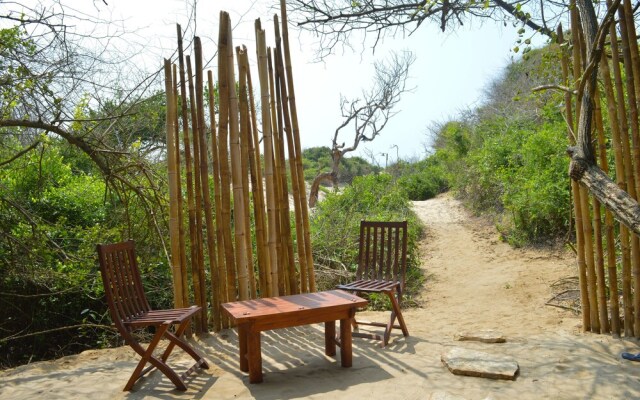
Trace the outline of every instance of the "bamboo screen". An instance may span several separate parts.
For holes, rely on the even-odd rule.
[[[577,260],[583,330],[599,333],[609,333],[615,336],[640,337],[640,242],[637,236],[625,226],[615,221],[611,212],[603,207],[584,187],[572,180],[572,192],[575,221]],[[631,1],[623,1],[617,11],[617,20],[609,27],[606,51],[599,64],[599,77],[595,97],[593,149],[600,167],[611,176],[615,176],[617,185],[638,201],[640,185],[640,131],[638,121],[638,111],[640,96],[640,66],[637,37]],[[587,54],[579,13],[574,3],[571,12],[571,30],[566,39],[560,26],[557,31],[558,42],[565,49],[562,62],[564,84],[568,89],[565,95],[565,108],[570,144],[575,144],[575,133],[581,110],[580,99],[575,98],[581,81],[585,75]]]
[[[234,46],[229,14],[220,12],[217,71],[204,71],[201,38],[194,37],[192,57],[184,54],[181,27],[177,25],[178,45],[177,65],[166,59],[164,65],[167,106],[167,150],[170,203],[170,241],[175,307],[185,307],[193,302],[202,307],[202,313],[196,317],[195,332],[205,332],[211,326],[217,331],[230,325],[220,312],[220,304],[225,302],[315,291],[315,284],[303,166],[285,8],[281,28],[276,15],[274,19],[275,45],[267,48],[266,33],[258,19],[255,25],[257,51],[251,55],[245,46]],[[261,101],[258,117],[254,91]],[[295,217],[295,227],[291,227],[291,212]],[[257,74],[252,74],[251,65],[257,66]]]

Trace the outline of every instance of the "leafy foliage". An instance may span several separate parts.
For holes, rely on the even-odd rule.
[[[492,214],[505,238],[514,245],[551,240],[568,231],[570,203],[569,194],[569,179],[566,173],[569,161],[565,154],[566,142],[566,125],[557,105],[561,103],[561,94],[547,92],[531,94],[531,88],[558,78],[557,47],[550,46],[544,49],[528,52],[529,59],[512,63],[506,70],[502,78],[492,83],[487,91],[487,102],[469,115],[436,128],[434,141],[435,153],[427,159],[431,170],[439,170],[446,183],[477,212]]]

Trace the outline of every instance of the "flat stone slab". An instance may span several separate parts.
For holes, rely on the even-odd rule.
[[[519,365],[512,357],[492,354],[473,350],[469,350],[461,348],[453,348],[441,355],[441,360],[453,374],[458,375],[471,376],[492,379],[515,380],[519,370]]]
[[[481,330],[483,331],[471,332],[462,332],[455,335],[455,340],[462,341],[474,341],[486,343],[502,343],[506,342],[506,338],[501,332],[493,330]]]

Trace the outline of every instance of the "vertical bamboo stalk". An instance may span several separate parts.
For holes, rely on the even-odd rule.
[[[246,240],[245,219],[247,214],[244,205],[244,193],[242,171],[242,152],[240,140],[239,123],[239,108],[237,94],[235,88],[235,81],[234,60],[231,27],[229,22],[228,29],[228,43],[229,49],[227,55],[227,66],[229,93],[229,107],[230,105],[229,117],[231,167],[233,186],[234,218],[236,259],[238,274],[238,289],[241,301],[249,299],[249,272],[248,257],[246,247]]]
[[[595,333],[600,333],[600,324],[597,297],[597,281],[594,254],[593,237],[594,239],[593,228],[590,221],[590,213],[589,192],[586,187],[580,185],[581,199],[581,207],[584,235],[584,242],[585,256],[587,267],[587,279],[590,309],[591,331]]]
[[[638,122],[638,108],[636,102],[635,83],[632,63],[631,48],[629,37],[629,28],[625,19],[625,14],[623,8],[619,7],[619,27],[620,27],[623,62],[625,73],[625,87],[628,100],[629,126],[631,134],[634,180],[636,189],[640,187],[640,136]],[[633,41],[637,40],[634,36]]]
[[[282,292],[279,288],[280,283],[289,269],[289,263],[292,262],[293,252],[292,243],[290,237],[290,232],[286,232],[283,226],[285,207],[288,206],[288,191],[286,185],[286,177],[282,177],[283,168],[280,159],[280,149],[279,132],[281,125],[278,120],[281,113],[279,106],[279,91],[276,90],[275,79],[272,57],[272,49],[269,47],[267,54],[269,81],[269,89],[271,101],[270,107],[271,111],[272,126],[273,154],[275,213],[276,249],[278,256],[278,264],[272,266],[272,293],[279,293],[296,294],[297,290],[289,290]],[[286,222],[289,220],[288,209]]]
[[[273,74],[273,67],[270,63],[271,74],[275,79],[275,92],[277,116],[276,120],[277,124],[277,129],[273,132],[277,135],[274,139],[275,157],[277,161],[277,170],[279,177],[278,182],[280,194],[280,218],[281,240],[282,246],[287,250],[282,252],[283,257],[287,257],[285,262],[281,263],[282,267],[279,272],[278,289],[281,293],[294,294],[300,293],[295,268],[294,259],[293,242],[290,221],[289,194],[286,171],[286,164],[284,152],[284,118],[282,93],[280,89],[282,85],[281,81],[281,77],[277,72]],[[274,58],[278,59],[277,50],[274,50]]]
[[[640,99],[640,57],[638,48],[637,33],[634,18],[634,11],[630,0],[624,0],[623,3],[625,19],[626,25],[628,29],[627,35],[629,43],[634,82],[636,105],[637,109],[639,106]]]
[[[263,292],[263,296],[268,293],[267,286],[267,276],[270,271],[270,261],[268,241],[265,237],[267,233],[266,227],[264,190],[262,170],[260,159],[260,153],[258,127],[251,72],[249,66],[248,55],[245,48],[245,58],[244,62],[247,73],[247,84],[249,105],[251,116],[251,136],[248,140],[249,160],[251,175],[251,182],[254,204],[255,228],[257,247],[257,257],[261,288]]]
[[[293,75],[288,33],[288,23],[286,7],[286,0],[280,0],[282,19],[282,29],[286,67],[289,99],[293,129],[293,134],[295,149],[295,158],[296,162],[298,183],[301,191],[300,202],[304,237],[304,241],[306,260],[305,265],[307,269],[308,285],[310,292],[316,292],[315,275],[310,234],[310,227],[308,206],[302,161],[302,154],[296,102],[295,99],[295,86],[293,80]]]
[[[299,185],[298,172],[296,161],[296,155],[292,127],[288,96],[288,89],[286,83],[286,77],[280,35],[277,16],[274,16],[274,22],[276,29],[276,70],[280,85],[279,88],[282,102],[280,106],[283,112],[284,128],[284,132],[286,135],[291,177],[291,185],[294,202],[295,225],[296,231],[296,241],[298,254],[300,291],[303,293],[308,293],[307,265],[306,267],[307,259],[305,252],[306,248],[304,242],[304,228],[301,202],[302,200],[301,190],[305,192],[305,187]]]
[[[584,253],[584,236],[581,206],[581,195],[578,183],[571,179],[571,184],[574,206],[576,239],[577,257],[582,315],[583,331],[591,330],[590,315],[590,310],[588,296],[588,290],[586,274],[586,265]],[[568,137],[571,144],[575,143],[575,127],[573,115],[572,99],[570,93],[565,93],[565,109],[567,124],[569,128]],[[569,60],[567,54],[563,52],[562,63],[563,80],[567,85],[569,80],[568,69]],[[579,26],[577,19],[577,15],[571,13],[571,26],[573,31],[575,26]],[[559,43],[563,43],[563,33],[560,26],[558,29],[558,39]],[[579,54],[579,50],[574,49],[574,64],[576,63],[575,58],[576,53]],[[573,33],[576,37],[578,33]]]
[[[626,185],[624,180],[625,172],[624,163],[620,139],[620,130],[618,121],[616,101],[608,62],[606,57],[602,57],[600,63],[600,72],[604,85],[607,107],[610,123],[616,175],[616,180],[618,185],[621,189],[626,191]],[[611,331],[613,335],[620,336],[619,298],[617,271],[617,260],[615,247],[614,228],[613,216],[609,210],[606,210],[605,218],[607,241],[607,259],[609,280],[610,296],[611,320]],[[610,29],[610,33],[612,40],[617,40],[614,26],[612,25]],[[627,241],[624,247],[628,248],[628,232],[627,235]]]
[[[594,212],[593,219],[595,240],[596,262],[597,296],[598,300],[599,320],[601,329],[601,333],[610,332],[609,318],[607,310],[606,289],[606,283],[605,274],[602,223],[601,205],[598,200],[594,198],[593,202]],[[608,164],[606,150],[606,146],[602,116],[600,92],[597,87],[594,95],[595,111],[594,116],[597,135],[596,157],[598,157],[600,166],[605,172],[608,172]]]
[[[267,271],[270,270],[270,263],[268,239],[264,237],[268,234],[266,224],[264,183],[264,179],[262,171],[261,154],[259,145],[260,141],[254,93],[251,71],[248,60],[246,61],[247,69],[247,78],[252,131],[253,140],[248,143],[253,143],[253,152],[255,160],[256,186],[257,195],[254,194],[254,209],[260,210],[256,215],[256,232],[259,258],[258,263],[264,283],[263,289],[266,285],[266,279]]]
[[[187,203],[189,228],[190,256],[190,261],[191,271],[194,271],[194,263],[197,263],[197,234],[193,180],[191,149],[191,142],[189,130],[188,102],[187,100],[185,66],[183,50],[183,42],[181,28],[177,23],[178,51],[180,80],[181,112],[183,126],[183,138],[185,158],[185,169],[187,192]],[[196,332],[198,329],[198,322],[196,322]],[[184,269],[186,273],[186,263]]]
[[[180,259],[178,217],[178,212],[176,200],[177,194],[177,166],[175,162],[175,153],[176,151],[174,139],[176,109],[176,105],[174,101],[171,65],[170,60],[164,59],[165,89],[167,100],[166,120],[167,150],[168,179],[169,183],[170,211],[169,225],[170,229],[171,265],[173,280],[174,302],[176,307],[183,307],[182,278]]]
[[[626,190],[632,197],[636,198],[636,189],[629,137],[629,126],[627,122],[627,111],[622,72],[620,67],[619,50],[618,46],[617,35],[611,36],[612,66],[616,91],[617,113],[620,130],[620,142],[622,146],[625,172]],[[634,332],[634,320],[633,299],[631,289],[631,273],[632,265],[636,264],[638,252],[638,244],[637,237],[631,234],[627,228],[621,224],[620,230],[621,234],[621,246],[623,254],[622,281],[624,316],[624,326],[625,336],[633,336]],[[611,7],[611,1],[607,0],[607,4]],[[629,243],[631,243],[631,247],[629,250]]]
[[[216,260],[215,235],[215,229],[213,221],[213,211],[210,194],[208,159],[206,139],[205,120],[203,62],[201,41],[199,37],[194,37],[194,48],[196,67],[196,97],[198,112],[198,117],[200,161],[200,173],[205,215],[205,220],[207,236],[207,250],[209,259],[211,286],[211,303],[213,311],[214,326],[221,325],[218,301],[219,283],[218,278],[218,268]],[[206,323],[206,313],[202,314]],[[206,292],[203,284],[203,296]]]
[[[244,211],[245,246],[247,255],[248,275],[250,298],[256,298],[256,291],[252,244],[251,239],[250,213],[249,190],[249,147],[247,142],[251,137],[251,123],[249,115],[248,93],[247,82],[248,60],[245,65],[246,51],[238,45],[236,52],[238,66],[239,82],[239,99],[240,125],[239,137],[240,145],[240,161],[242,182],[241,186]]]
[[[637,52],[637,45],[630,45],[631,41],[637,43],[636,37],[630,38],[630,33],[631,27],[627,24],[624,9],[621,5],[618,10],[619,12],[619,24],[621,36],[622,52],[625,71],[625,83],[628,100],[629,118],[629,123],[631,130],[631,136],[633,161],[634,180],[636,191],[636,196],[631,195],[637,200],[637,190],[640,186],[640,128],[638,122],[638,110],[634,74],[633,62],[630,48],[635,47]],[[634,293],[635,293],[633,304],[634,316],[634,331],[636,338],[640,338],[640,258],[640,243],[637,236],[632,233],[632,272]]]
[[[203,268],[204,264],[203,241],[202,234],[203,230],[202,221],[202,196],[200,171],[199,126],[199,119],[197,113],[197,106],[195,90],[193,80],[193,75],[190,57],[186,56],[189,95],[193,137],[193,161],[195,204],[196,241],[191,245],[196,247],[196,258],[192,264],[192,275],[195,303],[202,308],[206,308],[206,296],[202,291],[204,284],[204,273]],[[196,330],[203,333],[206,320],[201,312],[196,318]]]
[[[256,36],[258,60],[258,69],[260,86],[264,158],[265,168],[267,219],[267,241],[269,262],[265,266],[265,288],[267,296],[272,296],[274,279],[273,274],[275,269],[277,283],[278,250],[276,245],[277,233],[276,200],[274,182],[274,169],[272,127],[272,110],[270,97],[269,88],[268,62],[265,31],[260,29],[259,18],[256,22]]]
[[[185,246],[185,235],[183,221],[183,203],[180,168],[181,164],[180,150],[180,140],[178,118],[177,111],[178,97],[177,86],[178,82],[177,77],[177,69],[174,63],[172,73],[173,89],[174,103],[176,106],[174,141],[176,148],[176,165],[178,169],[177,192],[178,222],[180,255],[183,291],[183,300],[184,304],[188,304],[189,300],[187,265],[186,251]]]
[[[215,304],[214,313],[220,314],[220,318],[214,321],[214,328],[216,332],[223,328],[229,328],[229,320],[221,313],[220,304],[231,300],[227,298],[228,291],[226,278],[227,274],[227,270],[226,261],[224,255],[225,250],[224,243],[224,238],[222,230],[223,219],[222,214],[222,194],[220,179],[220,168],[218,143],[215,116],[215,92],[213,75],[211,71],[208,71],[209,108],[211,131],[211,146],[214,193],[216,247],[216,257],[218,268],[218,273],[216,277],[219,283],[218,297]],[[215,324],[217,320],[221,325]]]
[[[231,208],[230,177],[228,143],[230,119],[229,99],[231,90],[235,91],[235,82],[230,83],[227,59],[230,51],[229,34],[230,21],[227,12],[221,11],[220,18],[218,49],[218,73],[219,95],[220,102],[219,107],[219,128],[218,143],[220,170],[222,229],[227,267],[227,301],[233,301],[237,300],[236,286],[237,268],[231,228]]]

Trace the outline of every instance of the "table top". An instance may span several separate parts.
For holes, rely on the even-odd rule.
[[[341,290],[332,290],[328,291],[302,294],[232,302],[222,304],[223,309],[233,318],[240,323],[243,320],[260,318],[291,313],[295,313],[303,310],[322,309],[342,309],[356,307],[363,307],[367,305],[367,300]]]

